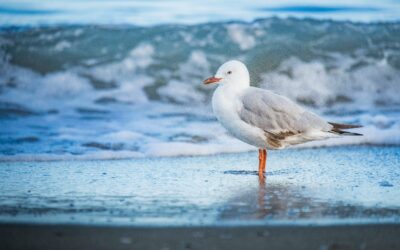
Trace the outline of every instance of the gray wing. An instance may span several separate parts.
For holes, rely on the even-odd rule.
[[[278,95],[270,91],[252,87],[246,91],[242,97],[242,101],[243,105],[239,113],[240,118],[247,123],[257,127],[272,135],[276,136],[276,139],[283,139],[288,136],[304,133],[305,132],[314,129],[322,131],[330,131],[333,126],[315,114],[304,109],[284,96]]]

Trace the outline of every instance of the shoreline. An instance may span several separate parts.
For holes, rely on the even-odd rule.
[[[252,149],[234,152],[221,152],[206,154],[196,154],[168,155],[152,156],[140,155],[136,152],[126,151],[135,156],[107,156],[103,157],[95,154],[77,155],[63,155],[52,158],[45,158],[50,156],[46,154],[42,155],[40,154],[32,155],[20,155],[12,156],[4,155],[0,156],[0,164],[11,163],[27,163],[62,162],[81,162],[104,161],[132,161],[142,159],[167,159],[212,157],[223,157],[233,155],[250,154],[258,151],[255,147]],[[385,144],[364,143],[360,144],[344,144],[322,145],[297,145],[281,150],[268,150],[268,152],[295,151],[306,151],[312,149],[326,149],[349,148],[368,148],[372,147],[377,148],[393,148],[400,147],[400,145],[391,143]]]

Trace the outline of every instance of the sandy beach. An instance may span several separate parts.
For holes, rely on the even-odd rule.
[[[185,250],[194,249],[230,249],[234,250],[249,249],[297,249],[301,250],[312,249],[342,250],[347,249],[384,249],[389,250],[400,249],[400,241],[398,237],[400,230],[399,224],[383,224],[328,226],[252,226],[230,227],[174,227],[170,228],[160,227],[121,227],[99,226],[25,225],[14,225],[0,224],[0,238],[3,249],[52,249],[56,250],[71,249],[180,249]]]

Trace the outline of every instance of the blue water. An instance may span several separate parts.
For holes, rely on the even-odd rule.
[[[194,0],[186,1],[182,0],[166,1],[159,0],[147,1],[106,1],[102,0],[86,1],[46,0],[38,1],[16,0],[11,1],[3,0],[0,3],[0,22],[2,26],[19,25],[25,26],[71,24],[115,24],[153,25],[170,23],[191,24],[238,20],[247,21],[274,16],[279,17],[305,17],[369,22],[370,21],[393,21],[399,19],[400,5],[397,1],[386,0],[380,1],[365,0],[349,1],[338,0],[318,1],[299,1],[286,0],[275,2],[268,2],[260,0],[246,1],[207,1]]]
[[[187,226],[202,225],[280,225],[285,224],[318,225],[374,223],[400,223],[400,147],[373,147],[340,147],[298,150],[269,151],[266,181],[259,181],[257,171],[257,152],[196,157],[149,158],[129,160],[30,162],[0,162],[0,222],[97,224],[118,225],[170,226],[183,225]]]
[[[306,2],[301,5],[288,1],[277,4],[267,4],[263,1],[229,4],[224,1],[214,4],[201,1],[184,2],[144,1],[123,2],[95,1],[84,2],[74,1],[0,1],[0,159],[7,160],[89,159],[210,154],[225,152],[242,152],[253,148],[229,136],[213,116],[210,104],[213,88],[202,86],[202,80],[212,75],[220,64],[233,58],[242,60],[249,66],[252,84],[282,94],[331,121],[358,123],[365,127],[359,130],[364,136],[318,142],[307,146],[324,146],[352,144],[400,145],[400,52],[400,26],[398,21],[399,5],[391,1],[376,2],[370,1],[349,3],[342,1]]]

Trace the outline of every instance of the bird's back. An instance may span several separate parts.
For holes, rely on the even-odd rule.
[[[271,91],[253,87],[249,87],[241,96],[242,108],[239,112],[240,118],[247,123],[263,130],[270,145],[275,145],[276,148],[281,148],[288,145],[293,145],[312,140],[328,138],[334,136],[329,132],[333,126],[314,113],[307,111],[297,104],[285,97],[274,93]]]

